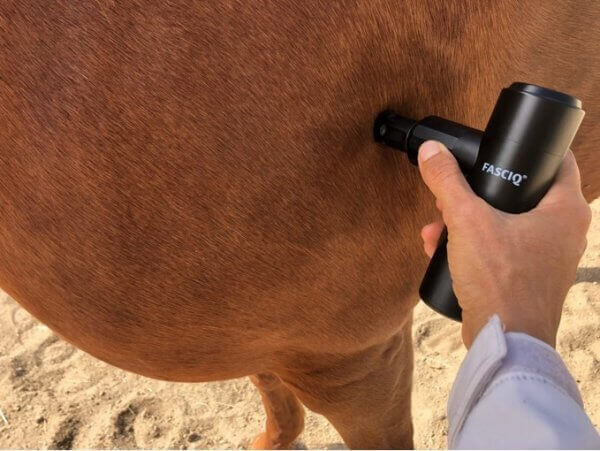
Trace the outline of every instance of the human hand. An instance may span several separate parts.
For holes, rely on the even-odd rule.
[[[554,183],[546,195],[532,211],[516,215],[503,212],[492,207],[473,192],[462,174],[454,157],[443,145],[435,141],[427,141],[420,147],[418,158],[422,178],[434,195],[443,220],[426,225],[421,232],[427,256],[432,256],[445,223],[448,230],[448,257],[453,288],[463,312],[462,335],[465,345],[469,347],[481,329],[493,314],[498,314],[508,331],[524,332],[554,346],[565,297],[574,280],[578,263],[586,247],[586,233],[591,220],[591,211],[582,194],[578,167],[572,152],[568,152]]]

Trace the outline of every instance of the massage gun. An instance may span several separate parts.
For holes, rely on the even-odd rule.
[[[502,90],[484,132],[435,116],[430,116],[416,122],[389,110],[379,114],[374,125],[375,140],[393,148],[407,153],[410,162],[417,166],[418,147],[427,140],[441,141],[456,158],[473,191],[495,208],[511,213],[522,213],[535,207],[549,189],[585,114],[581,107],[581,101],[569,95],[531,84],[515,83]],[[447,230],[444,229],[436,250],[430,262],[420,287],[419,293],[424,302],[440,313],[454,320],[461,321],[462,312],[452,288],[452,282],[447,259]]]

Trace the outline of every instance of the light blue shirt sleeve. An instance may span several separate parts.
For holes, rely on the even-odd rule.
[[[583,409],[583,404],[576,384],[557,352],[547,344],[528,335],[520,333],[504,333],[499,317],[495,314],[478,335],[461,366],[453,386],[448,404],[449,435],[448,448],[463,449],[600,449],[600,437]]]

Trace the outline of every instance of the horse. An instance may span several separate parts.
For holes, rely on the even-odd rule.
[[[582,172],[583,190],[589,201],[600,193],[600,162],[592,153],[600,144],[600,51],[600,3],[573,1],[440,2],[436,0],[315,2],[218,0],[205,2],[163,1],[96,2],[4,0],[0,6],[0,287],[63,339],[111,365],[153,378],[170,381],[201,382],[249,376],[260,392],[266,412],[266,429],[251,443],[254,448],[288,448],[304,427],[304,406],[325,416],[352,448],[404,448],[413,446],[410,397],[413,359],[410,328],[419,283],[427,264],[418,236],[420,228],[436,216],[434,201],[407,158],[374,143],[371,124],[378,112],[388,108],[417,119],[432,113],[482,130],[501,88],[517,80],[546,86],[580,97],[588,113],[572,146]]]

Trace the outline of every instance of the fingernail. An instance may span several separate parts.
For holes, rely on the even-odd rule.
[[[419,149],[419,156],[421,161],[425,161],[437,154],[441,151],[440,144],[435,141],[427,141],[421,145]]]

